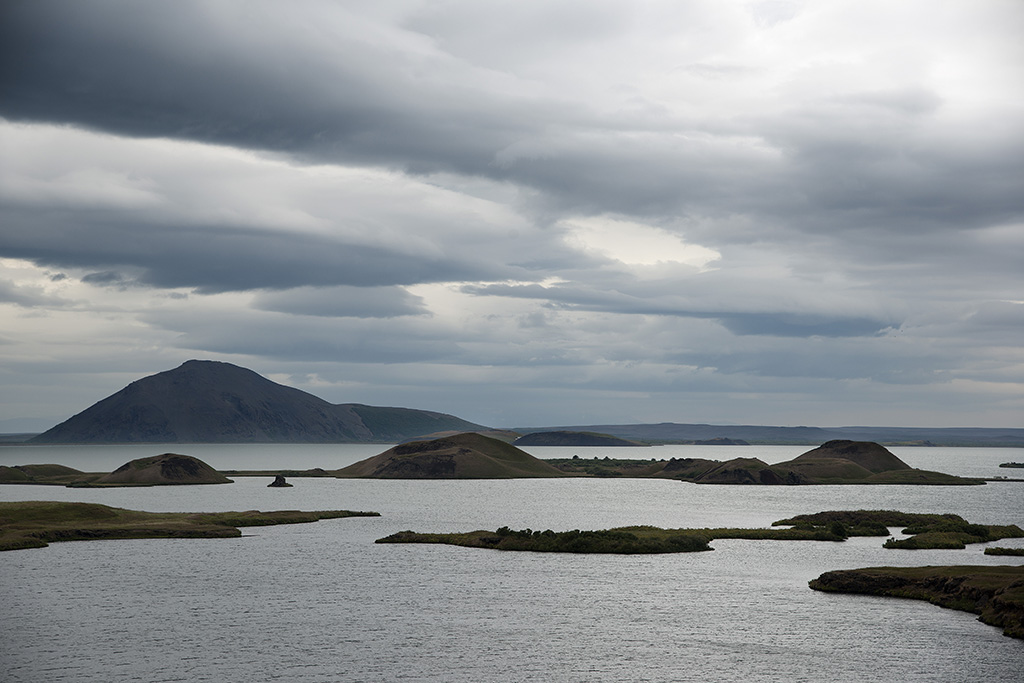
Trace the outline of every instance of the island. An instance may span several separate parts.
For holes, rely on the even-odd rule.
[[[965,543],[979,543],[1008,538],[1024,538],[1024,530],[1015,525],[973,525],[957,515],[910,513],[886,510],[859,510],[855,511],[828,511],[776,521],[771,528],[689,528],[667,529],[651,526],[634,526],[600,530],[551,531],[515,530],[505,527],[492,531],[479,530],[459,533],[423,533],[406,530],[378,539],[375,543],[411,543],[440,544],[500,550],[547,552],[630,554],[693,552],[711,550],[709,543],[717,539],[842,542],[851,537],[882,537],[890,535],[890,527],[904,527],[903,534],[928,538],[919,544],[885,543],[884,548],[965,547]],[[937,537],[943,542],[948,538],[956,538],[960,546],[932,545]]]
[[[1012,566],[974,566],[884,567],[877,567],[827,572],[808,583],[813,590],[924,600],[940,606],[978,614],[980,621],[1003,629],[1004,635],[1024,639],[1024,565]]]
[[[42,501],[0,502],[0,551],[45,547],[52,542],[88,540],[162,538],[224,538],[242,536],[239,527],[263,526],[313,522],[325,519],[378,516],[380,513],[342,510],[308,511],[293,510],[262,512],[258,511],[207,513],[156,513],[137,511],[90,503]]]

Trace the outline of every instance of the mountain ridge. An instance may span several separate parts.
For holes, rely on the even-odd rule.
[[[392,442],[442,430],[470,431],[485,428],[451,415],[414,409],[371,406],[357,403],[333,404],[306,392],[271,381],[251,370],[220,361],[188,360],[179,367],[136,380],[119,391],[28,441],[28,443],[333,443]]]

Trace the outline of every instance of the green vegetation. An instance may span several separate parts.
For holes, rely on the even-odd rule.
[[[153,513],[129,510],[97,504],[42,501],[0,502],[0,551],[44,547],[50,542],[82,540],[158,538],[216,538],[241,536],[240,527],[313,522],[318,520],[356,516],[379,516],[379,513],[340,510],[307,512],[294,510],[265,512],[255,511],[211,513]]]
[[[623,459],[603,457],[582,458],[575,456],[571,458],[544,459],[544,461],[564,473],[573,476],[614,477],[652,477],[661,476],[670,477],[672,474],[663,474],[667,460],[653,460]]]
[[[846,537],[843,528],[832,525],[828,527],[814,527],[787,529],[696,528],[692,529],[666,529],[650,526],[635,526],[593,531],[572,530],[564,532],[523,530],[518,531],[503,527],[494,532],[476,531],[465,533],[422,533],[403,531],[375,541],[379,543],[434,543],[490,549],[547,552],[628,554],[647,554],[689,552],[712,550],[708,542],[718,539],[809,541],[843,541]]]
[[[949,566],[945,567],[880,567],[828,572],[808,583],[813,590],[862,594],[922,600],[944,607],[978,614],[982,622],[1002,628],[1007,636],[1024,639],[1024,566]]]
[[[984,554],[988,555],[1005,556],[1024,556],[1024,548],[1016,548],[1000,547],[995,547],[984,548]]]
[[[773,523],[773,525],[820,525],[838,523],[845,526],[850,536],[888,536],[888,527],[904,527],[902,533],[911,535],[911,538],[897,540],[892,538],[885,542],[884,547],[894,549],[963,549],[968,544],[988,542],[1006,538],[1024,538],[1024,530],[1015,525],[987,525],[973,524],[954,514],[937,514],[907,513],[889,510],[832,511],[818,513],[811,515],[800,515]]]

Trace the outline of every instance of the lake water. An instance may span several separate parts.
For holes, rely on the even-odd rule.
[[[826,570],[866,566],[1019,563],[1019,558],[984,556],[980,545],[957,551],[885,551],[878,537],[842,543],[714,541],[715,552],[656,556],[615,556],[508,553],[443,546],[373,544],[373,540],[399,530],[456,531],[483,528],[596,529],[635,523],[667,527],[762,526],[795,514],[834,509],[897,509],[913,512],[954,512],[974,522],[1024,524],[1024,484],[1006,482],[970,487],[847,486],[793,487],[702,486],[665,480],[613,479],[463,481],[407,481],[292,479],[293,489],[266,488],[269,478],[240,478],[232,485],[94,490],[0,485],[0,500],[44,499],[86,501],[152,511],[339,509],[377,510],[383,516],[247,529],[240,539],[104,541],[54,544],[45,549],[0,553],[0,655],[4,681],[851,681],[1022,681],[1024,642],[1007,638],[969,615],[919,602],[811,592],[806,583]],[[0,465],[57,462],[88,471],[112,470],[130,459],[170,451],[194,455],[220,469],[341,467],[387,449],[379,445],[288,446],[147,446],[102,447],[0,446]],[[527,448],[537,457],[759,457],[771,463],[787,460],[807,448],[666,446],[640,449]],[[971,476],[1012,476],[1020,471],[997,468],[1000,462],[1022,459],[1017,449],[893,448],[912,466]],[[1024,548],[1020,538],[998,543]]]

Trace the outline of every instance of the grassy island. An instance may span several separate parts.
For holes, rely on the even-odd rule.
[[[880,510],[832,511],[794,517],[774,522],[771,528],[690,528],[666,529],[650,526],[634,526],[592,531],[513,530],[503,527],[495,531],[480,530],[460,533],[423,533],[406,530],[378,539],[376,543],[431,543],[490,549],[548,552],[629,554],[687,552],[711,550],[709,543],[717,539],[841,542],[852,536],[883,537],[890,535],[889,527],[905,526],[904,533],[921,535],[925,539],[917,544],[910,543],[918,536],[894,543],[891,539],[883,545],[887,548],[963,547],[963,543],[974,543],[1013,537],[1024,537],[1024,531],[1015,525],[975,525],[953,514],[922,514]],[[931,546],[934,535],[958,534],[962,541],[958,546]]]
[[[808,583],[813,590],[925,600],[940,606],[978,614],[980,621],[1003,629],[1004,635],[1024,639],[1024,566],[947,566],[943,567],[880,567],[828,572]]]
[[[911,537],[904,539],[891,538],[885,542],[884,547],[894,549],[963,549],[969,544],[989,542],[1007,538],[1024,538],[1024,531],[1018,525],[991,525],[973,524],[954,514],[907,513],[887,510],[873,511],[825,511],[812,515],[799,515],[789,519],[777,521],[773,525],[795,525],[795,529],[806,525],[841,524],[851,536],[888,536],[887,527],[904,527],[902,533]]]
[[[315,522],[319,520],[357,516],[379,516],[379,513],[339,510],[306,512],[296,510],[263,512],[257,511],[209,513],[155,513],[136,511],[89,503],[31,501],[27,502],[0,502],[0,551],[45,547],[51,542],[85,540],[158,538],[217,538],[242,536],[239,527]]]
[[[434,543],[501,550],[545,552],[625,554],[648,554],[711,551],[707,538],[702,535],[683,530],[670,530],[643,526],[593,531],[572,530],[563,532],[522,530],[518,531],[503,527],[494,532],[476,531],[465,533],[444,533],[436,534],[402,531],[377,540],[376,543]]]

